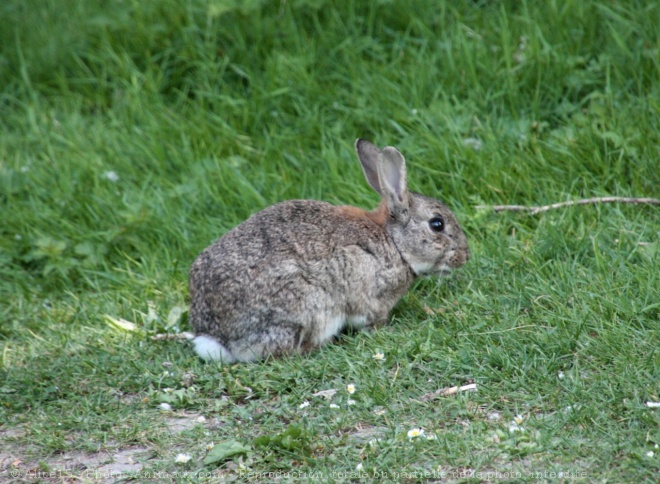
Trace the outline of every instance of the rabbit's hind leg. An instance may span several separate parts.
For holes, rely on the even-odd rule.
[[[252,335],[242,344],[238,344],[232,345],[232,352],[238,361],[255,361],[270,356],[277,357],[294,354],[303,354],[317,347],[310,340],[302,326],[290,324],[292,325],[279,325],[275,327],[271,327],[260,332]]]

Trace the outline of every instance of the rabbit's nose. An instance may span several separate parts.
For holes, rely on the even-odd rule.
[[[465,245],[460,246],[455,249],[453,254],[451,257],[451,267],[457,268],[465,264],[470,258],[471,254],[469,248],[465,242]]]
[[[470,252],[469,250],[466,246],[463,250],[459,250],[457,253],[459,265],[463,265],[464,264],[468,261],[470,257]]]

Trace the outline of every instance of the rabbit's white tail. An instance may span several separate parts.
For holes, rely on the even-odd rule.
[[[219,361],[222,363],[231,363],[235,361],[234,356],[221,344],[214,338],[206,335],[198,335],[193,340],[194,348],[197,354],[204,360],[210,360]]]

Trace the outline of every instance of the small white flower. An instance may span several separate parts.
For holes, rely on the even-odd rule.
[[[164,402],[159,404],[159,408],[164,411],[171,411],[172,409],[171,405],[168,403]]]
[[[521,425],[523,421],[523,417],[520,415],[516,415],[511,423],[510,422],[509,431],[511,433],[520,432],[524,432],[525,428],[521,426]]]
[[[347,401],[347,405],[351,406],[356,404],[356,401],[351,399],[348,399]]]
[[[653,457],[654,455],[654,451],[648,451],[646,454],[647,457]]]
[[[483,145],[482,141],[477,138],[471,137],[463,139],[463,145],[467,147],[471,148],[475,151],[479,151],[483,146]]]
[[[660,445],[659,444],[655,444],[654,447],[655,448],[657,449],[660,448]]]
[[[214,447],[214,442],[211,442],[206,445],[206,450],[209,451],[213,449]]]
[[[329,408],[335,409],[339,409],[340,407],[339,405],[332,403],[329,406]]]
[[[488,420],[493,421],[497,421],[501,420],[501,415],[500,413],[496,411],[493,411],[487,414],[487,416]]]
[[[165,393],[171,393],[173,392],[172,388],[164,388],[163,391]]]
[[[107,171],[103,173],[102,177],[112,182],[116,182],[119,181],[119,177],[117,173],[114,171]]]
[[[199,423],[203,423],[206,422],[206,418],[204,416],[200,416],[195,420]]]
[[[303,402],[299,405],[300,410],[301,409],[308,407],[310,404],[310,402],[309,401],[305,401]]]
[[[384,361],[385,359],[385,355],[383,354],[385,353],[379,352],[373,355],[373,359],[379,361]]]
[[[186,454],[178,454],[175,459],[175,462],[179,464],[184,464],[190,461],[192,458],[190,455]]]
[[[356,466],[356,470],[358,471],[362,471],[363,469],[363,465],[364,464],[360,463]]]
[[[412,116],[413,115],[416,115],[418,112],[419,111],[415,108],[414,107],[411,111]]]
[[[564,379],[565,375],[563,371],[559,371],[557,375],[558,378],[560,379]]]
[[[407,432],[407,437],[411,440],[417,437],[420,437],[424,435],[424,430],[419,428],[413,428]]]
[[[354,384],[348,384],[347,387],[347,392],[350,394],[354,394],[356,390],[356,388]]]

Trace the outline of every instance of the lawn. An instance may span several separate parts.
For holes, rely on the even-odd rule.
[[[190,0],[7,0],[0,9],[0,480],[69,482],[153,478],[195,481],[281,479],[340,482],[378,477],[397,482],[512,481],[652,482],[660,472],[660,409],[646,404],[660,401],[660,207],[648,204],[603,203],[554,209],[534,215],[478,207],[485,205],[540,205],[592,197],[660,197],[660,3],[592,1],[377,1],[373,2]],[[389,327],[347,335],[309,355],[227,366],[201,362],[184,339],[152,339],[187,331],[188,268],[202,249],[253,213],[281,200],[303,198],[373,208],[379,201],[364,179],[352,143],[359,137],[398,147],[407,159],[411,189],[443,200],[455,213],[467,234],[473,258],[447,279],[420,279],[394,309]],[[475,383],[478,390],[441,396],[437,390]]]

